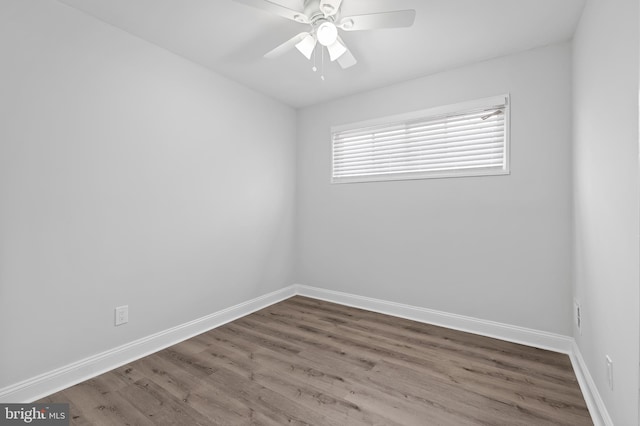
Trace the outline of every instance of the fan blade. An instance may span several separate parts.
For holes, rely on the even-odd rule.
[[[350,51],[346,46],[346,45],[343,40],[339,37],[338,39],[342,44],[345,48],[345,52],[338,58],[337,59],[338,64],[342,67],[340,68],[346,69],[355,65],[356,65],[357,61]]]
[[[328,53],[329,51],[330,61],[334,61],[341,57],[347,50],[346,46],[344,44],[341,40],[337,39],[336,40],[332,45],[327,46]]]
[[[350,16],[342,18],[337,26],[346,31],[354,31],[369,30],[385,28],[392,28],[409,27],[413,25],[416,13],[415,10],[400,10],[402,11],[387,12],[371,14]]]
[[[321,0],[320,5],[320,9],[326,17],[330,16],[334,16],[339,10],[342,0]]]
[[[302,12],[297,11],[293,10],[272,2],[268,0],[235,0],[236,2],[244,4],[264,11],[269,12],[294,21],[301,23],[308,23],[310,22],[307,16]]]
[[[310,34],[306,32],[302,32],[293,37],[272,50],[264,55],[265,58],[272,59],[280,56],[293,48],[304,39],[308,36],[310,36]]]
[[[312,34],[307,33],[307,35],[299,42],[294,46],[308,59],[310,59],[317,42],[316,38]]]

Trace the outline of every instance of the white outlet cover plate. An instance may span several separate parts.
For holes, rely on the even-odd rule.
[[[128,305],[123,305],[125,306],[120,306],[115,308],[115,324],[116,326],[124,324],[128,322]]]

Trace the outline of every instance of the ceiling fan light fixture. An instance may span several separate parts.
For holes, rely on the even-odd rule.
[[[331,45],[326,47],[329,53],[330,59],[332,62],[341,57],[347,50],[346,46],[345,46],[338,40],[337,40]]]
[[[316,40],[311,34],[307,34],[303,39],[294,46],[308,59],[311,59],[311,56],[316,45]]]
[[[331,22],[327,21],[324,22],[318,27],[316,32],[318,41],[320,44],[327,47],[334,44],[336,42],[338,34],[337,27]]]

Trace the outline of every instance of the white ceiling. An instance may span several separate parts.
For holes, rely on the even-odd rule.
[[[324,62],[324,82],[311,70],[312,64],[295,49],[276,59],[263,59],[262,55],[294,35],[307,30],[306,26],[230,0],[58,0],[119,28],[295,107],[301,107],[414,78],[474,62],[571,39],[580,16],[585,0],[343,0],[342,16],[406,9],[416,9],[416,21],[412,28],[390,29],[342,33],[342,37],[359,62],[356,66],[342,71],[337,63]],[[303,0],[271,0],[293,9],[302,10]]]

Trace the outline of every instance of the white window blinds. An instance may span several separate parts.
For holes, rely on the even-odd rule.
[[[508,95],[473,102],[411,113],[379,120],[332,129],[333,161],[333,183],[379,180],[410,179],[435,177],[504,174],[508,173],[508,129],[509,109]]]

